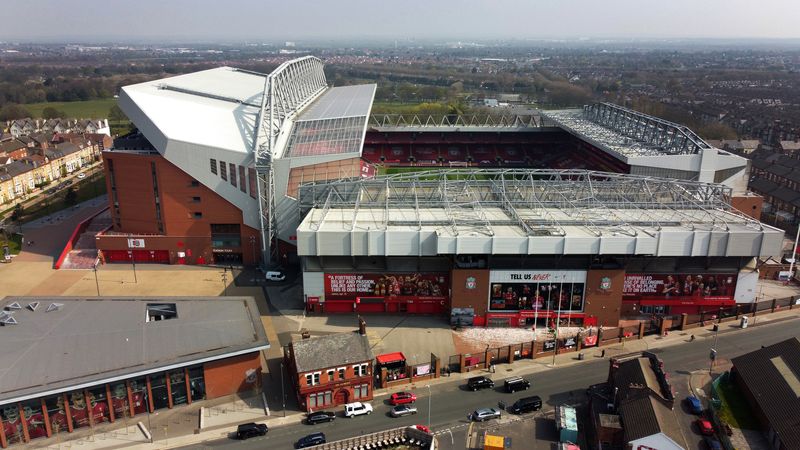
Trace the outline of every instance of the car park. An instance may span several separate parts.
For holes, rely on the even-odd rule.
[[[521,377],[512,377],[504,381],[504,387],[506,392],[511,393],[522,390],[526,390],[530,388],[530,382]]]
[[[326,438],[323,432],[316,432],[303,437],[298,440],[295,445],[295,448],[300,449],[314,446],[324,444],[326,443]]]
[[[531,396],[527,397],[521,398],[511,405],[506,408],[506,411],[510,412],[514,414],[521,414],[534,411],[540,410],[542,407],[542,399],[538,396]]]
[[[492,419],[498,419],[502,416],[499,411],[493,408],[482,408],[474,411],[467,417],[473,421],[480,422]]]
[[[700,399],[695,396],[687,396],[686,401],[689,409],[692,414],[700,415],[703,411],[702,405]]]
[[[494,384],[493,380],[483,376],[473,377],[468,379],[467,388],[472,391],[476,391],[480,389],[493,388]]]
[[[704,443],[707,449],[710,450],[721,450],[724,448],[723,447],[719,440],[718,440],[714,437],[709,436],[705,436],[704,439]]]
[[[368,403],[355,402],[353,403],[349,403],[344,406],[344,413],[345,417],[350,418],[361,415],[369,415],[373,410],[372,406]]]
[[[695,423],[697,426],[698,430],[701,434],[706,436],[710,436],[714,434],[714,430],[711,423],[708,419],[700,418],[695,421]]]
[[[329,422],[335,420],[335,413],[326,411],[317,411],[308,414],[306,418],[306,424],[313,425],[318,423]]]
[[[258,436],[264,436],[268,432],[268,428],[266,424],[248,423],[244,424],[238,425],[236,435],[237,439],[243,440]]]
[[[417,414],[417,408],[411,406],[405,405],[398,405],[393,407],[390,411],[390,415],[395,418],[404,416]]]
[[[391,405],[399,405],[413,403],[415,402],[417,398],[415,394],[408,392],[402,391],[404,392],[398,392],[391,395],[390,400]]]

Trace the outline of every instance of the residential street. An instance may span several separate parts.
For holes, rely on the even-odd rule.
[[[548,370],[526,377],[532,381],[532,388],[528,391],[511,394],[502,393],[500,389],[466,393],[458,383],[445,383],[436,385],[433,389],[431,427],[442,439],[442,448],[464,448],[468,424],[466,414],[478,407],[496,407],[501,400],[508,404],[520,397],[536,394],[542,397],[546,404],[543,413],[552,410],[555,405],[582,400],[587,386],[605,381],[609,361],[597,358],[570,366]],[[416,392],[419,397],[416,405],[419,410],[419,415],[397,419],[389,418],[386,414],[390,407],[384,403],[386,396],[375,399],[372,403],[376,411],[370,416],[347,419],[340,416],[332,423],[315,426],[295,425],[273,428],[265,437],[242,442],[225,438],[207,442],[201,448],[235,447],[240,448],[291,448],[299,438],[314,431],[322,431],[330,441],[398,426],[427,423],[428,406],[427,389],[418,387]],[[788,320],[742,330],[723,331],[719,333],[718,358],[728,360],[733,357],[797,335],[796,328],[799,319],[794,317]],[[690,371],[708,369],[708,359],[711,339],[699,339],[690,343],[686,343],[652,351],[663,359],[674,383],[684,379]],[[679,401],[688,389],[683,385],[673,385],[674,389],[679,392]],[[697,328],[694,333],[700,338],[706,333]],[[452,430],[455,443],[453,447],[448,430]],[[493,376],[500,381],[504,376],[500,372]],[[505,414],[502,421],[511,420]]]

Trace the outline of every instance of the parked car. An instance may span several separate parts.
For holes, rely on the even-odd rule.
[[[504,381],[504,385],[506,392],[511,393],[521,390],[526,390],[530,388],[530,382],[521,377],[512,377]]]
[[[324,444],[326,443],[326,438],[323,432],[316,432],[303,437],[298,440],[295,445],[295,448],[300,449],[314,446]]]
[[[527,397],[521,398],[514,403],[510,406],[506,408],[506,411],[516,414],[520,414],[540,410],[542,407],[542,399],[538,396]]]
[[[48,194],[54,194],[57,190],[57,188],[55,187],[53,188],[47,189],[46,192]]]
[[[431,434],[431,432],[430,428],[424,425],[418,425],[420,424],[412,426],[415,428],[426,433]]]
[[[691,413],[698,415],[702,414],[703,410],[702,405],[700,399],[695,396],[687,396],[686,400],[688,407]]]
[[[313,425],[318,423],[329,422],[335,420],[335,413],[326,411],[317,411],[308,414],[306,420],[306,424]]]
[[[236,435],[237,439],[243,440],[258,436],[264,436],[268,432],[268,428],[266,424],[247,423],[245,424],[238,425]]]
[[[398,405],[393,407],[390,411],[390,415],[395,418],[404,416],[417,414],[417,408],[411,406],[405,405]]]
[[[492,419],[499,419],[501,416],[500,412],[493,408],[482,408],[474,411],[469,415],[468,414],[468,419],[473,421],[480,422]]]
[[[391,405],[398,405],[414,403],[417,399],[416,395],[410,392],[398,392],[391,395],[390,400]]]
[[[723,448],[722,443],[721,445],[720,441],[713,437],[709,436],[705,436],[704,439],[704,443],[708,450],[722,450]]]
[[[267,271],[265,275],[266,280],[269,281],[284,281],[286,277],[285,276],[281,271]]]
[[[373,410],[372,406],[368,403],[355,402],[344,405],[344,413],[345,417],[350,418],[361,415],[369,415]]]
[[[86,175],[85,173],[81,173],[77,175],[77,178],[79,179],[83,179],[87,176]]]
[[[472,391],[476,391],[480,389],[489,388],[494,388],[494,382],[490,379],[486,377],[482,376],[473,377],[468,379],[467,388]]]
[[[708,419],[700,418],[695,421],[699,431],[702,435],[709,436],[713,435],[714,431],[713,427],[711,423]]]

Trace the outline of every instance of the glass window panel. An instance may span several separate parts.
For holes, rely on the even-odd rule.
[[[73,424],[73,429],[75,429],[89,426],[89,411],[87,408],[85,396],[83,390],[75,391],[67,395],[69,402],[69,406]]]
[[[183,404],[188,403],[185,374],[181,368],[180,370],[172,371],[169,374],[171,393],[172,393],[173,405]]]
[[[168,408],[169,404],[169,400],[166,383],[165,376],[163,373],[150,375],[151,390],[154,409],[159,409]]]
[[[95,425],[110,421],[108,402],[105,385],[101,387],[89,389],[89,398],[91,414]]]
[[[191,396],[194,401],[201,400],[205,399],[205,391],[204,376],[202,367],[195,367],[189,369],[190,386]]]

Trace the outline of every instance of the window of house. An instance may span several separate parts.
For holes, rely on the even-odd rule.
[[[355,399],[359,399],[367,397],[369,393],[368,390],[369,389],[368,384],[362,384],[354,387],[354,397]]]
[[[308,408],[319,408],[331,404],[332,395],[332,391],[321,392],[308,395]]]
[[[309,386],[313,385],[313,374],[309,374],[311,373],[305,375],[306,381],[306,385],[310,385]]]
[[[247,187],[246,180],[245,169],[242,165],[238,166],[239,180],[239,186],[241,191],[245,193],[247,192]]]
[[[327,369],[328,381],[334,381],[335,379],[335,370],[331,369],[329,369],[328,371]]]
[[[199,187],[200,185],[199,181],[195,180],[191,180],[190,182],[190,186],[193,187]]]
[[[230,182],[232,186],[236,187],[237,185],[237,178],[236,165],[232,163],[231,162],[229,166],[230,168]]]
[[[321,380],[320,381],[321,376],[321,372],[315,372],[313,375],[314,384],[320,384]]]
[[[212,174],[216,175],[218,174],[217,165],[217,161],[214,159],[210,159],[210,170]]]
[[[224,180],[227,181],[227,165],[224,161],[220,161],[219,164],[220,173],[220,177]]]
[[[339,377],[340,380],[344,380],[346,376],[346,369],[345,367],[341,367],[337,369]]]
[[[368,363],[363,363],[365,364],[354,365],[353,368],[355,377],[356,376],[366,376],[367,374],[367,369]]]
[[[194,212],[193,214],[193,218],[196,219],[201,219],[203,217],[202,212]]]
[[[201,198],[199,196],[196,196],[192,197],[192,202],[195,203],[199,203],[201,202]]]

